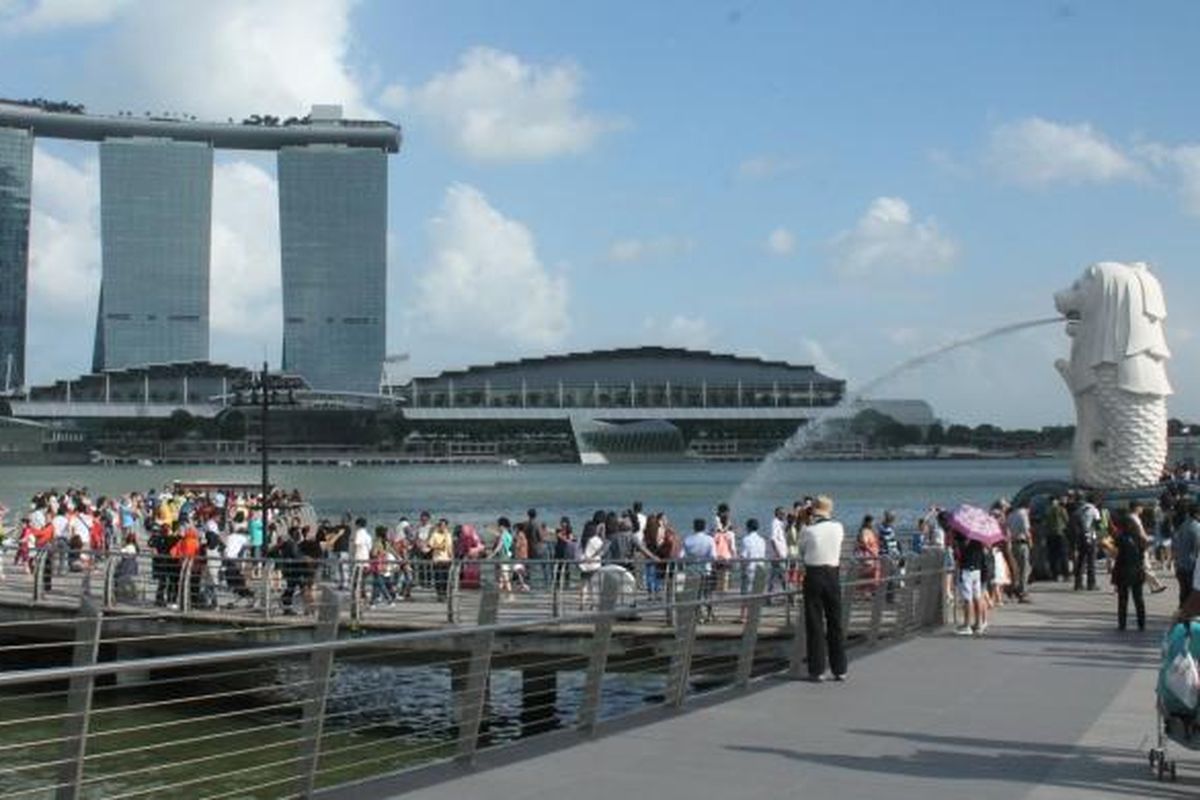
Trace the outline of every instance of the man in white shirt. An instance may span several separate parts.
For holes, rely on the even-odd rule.
[[[370,556],[373,539],[366,526],[366,519],[359,517],[355,522],[355,531],[351,542],[353,558],[357,566],[365,566],[370,560]]]
[[[751,591],[758,573],[766,568],[767,550],[767,542],[761,535],[759,531],[759,523],[757,519],[752,518],[746,521],[746,533],[742,538],[739,551],[739,555],[743,562],[741,591],[744,595]]]
[[[827,657],[835,681],[843,681],[848,670],[841,616],[840,557],[845,533],[841,523],[833,519],[833,501],[823,494],[814,500],[812,518],[802,530],[800,537],[801,556],[804,566],[803,593],[809,679],[814,682],[823,681]]]
[[[715,546],[713,538],[707,531],[707,525],[704,519],[696,518],[693,523],[693,532],[683,540],[682,547],[685,562],[684,567],[685,575],[699,577],[699,600],[709,599],[715,586],[715,577],[712,566],[715,555]],[[711,621],[715,618],[711,603],[705,605],[702,621]]]
[[[787,591],[787,562],[788,552],[787,529],[787,513],[785,508],[781,506],[775,509],[771,525],[771,532],[767,547],[768,555],[771,560],[767,589],[768,592],[781,591]]]
[[[1033,531],[1030,519],[1028,501],[1023,501],[1009,513],[1006,521],[1008,530],[1011,551],[1014,563],[1014,574],[1012,578],[1012,588],[1020,603],[1029,603],[1027,587],[1030,564],[1030,555],[1033,545]]]

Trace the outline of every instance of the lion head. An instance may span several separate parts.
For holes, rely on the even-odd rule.
[[[1096,369],[1105,363],[1117,367],[1118,387],[1131,393],[1164,396],[1172,393],[1164,365],[1170,354],[1165,338],[1163,325],[1167,315],[1161,286],[1145,263],[1102,262],[1089,266],[1071,287],[1055,294],[1055,308],[1068,319],[1068,333],[1073,339],[1069,369],[1074,392],[1078,393],[1094,385]]]

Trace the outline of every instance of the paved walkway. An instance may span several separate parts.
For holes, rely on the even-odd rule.
[[[404,796],[405,800],[495,798],[510,800],[617,798],[770,798],[1000,799],[1194,798],[1200,790],[1200,755],[1176,751],[1180,764],[1179,783],[1157,783],[1150,774],[1145,755],[1154,730],[1153,694],[1158,644],[1172,605],[1173,589],[1151,599],[1150,631],[1119,634],[1115,629],[1115,597],[1109,590],[1075,594],[1062,585],[1036,585],[1035,604],[999,608],[985,637],[964,639],[947,632],[910,640],[852,661],[849,683],[820,685],[771,681],[735,700],[704,707],[572,748],[484,770]]]

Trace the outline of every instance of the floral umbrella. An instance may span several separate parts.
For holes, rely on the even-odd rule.
[[[980,542],[986,546],[992,546],[1004,540],[1005,534],[998,521],[986,510],[969,504],[962,504],[949,513],[949,524],[951,528],[966,537]]]

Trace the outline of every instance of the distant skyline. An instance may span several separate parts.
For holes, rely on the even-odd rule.
[[[812,3],[496,4],[325,0],[0,0],[0,96],[71,100],[98,112],[173,112],[220,120],[254,114],[303,115],[313,103],[341,103],[349,115],[393,120],[404,126],[405,142],[389,173],[388,353],[408,352],[417,375],[509,358],[636,344],[684,346],[807,363],[859,387],[911,355],[1003,324],[1053,315],[1052,294],[1098,260],[1149,260],[1168,293],[1173,416],[1200,420],[1200,269],[1200,114],[1193,87],[1200,61],[1192,42],[1200,17],[1195,3]],[[41,383],[89,370],[99,285],[98,156],[95,145],[39,141],[34,157],[28,382]],[[211,318],[213,360],[278,365],[282,326],[277,182],[273,157],[239,151],[214,160]],[[967,349],[895,380],[876,395],[926,398],[945,421],[1036,427],[1073,421],[1072,403],[1051,364],[1069,348],[1062,326],[1047,326]]]

